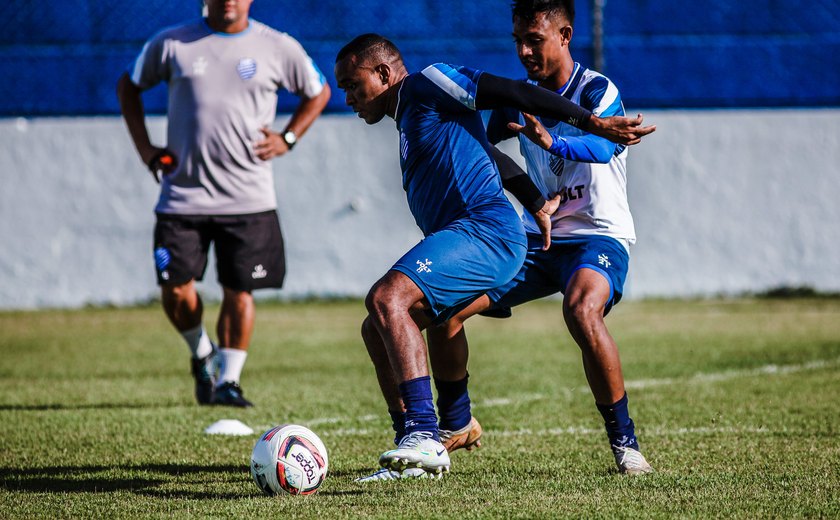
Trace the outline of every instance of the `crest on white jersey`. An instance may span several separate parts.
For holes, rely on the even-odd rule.
[[[246,58],[239,59],[237,66],[237,71],[240,77],[244,80],[250,79],[255,76],[257,67],[256,61],[252,58]]]

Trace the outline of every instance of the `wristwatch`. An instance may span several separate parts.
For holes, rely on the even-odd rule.
[[[283,140],[287,145],[290,151],[294,147],[297,141],[297,137],[293,130],[286,130],[282,135]]]

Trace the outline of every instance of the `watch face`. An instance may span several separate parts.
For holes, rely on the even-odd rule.
[[[283,134],[283,138],[287,145],[292,146],[296,143],[296,135],[293,131],[289,131]]]

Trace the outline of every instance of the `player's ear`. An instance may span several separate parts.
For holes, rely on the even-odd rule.
[[[560,30],[561,40],[564,45],[568,46],[572,38],[573,30],[572,25],[564,25]]]
[[[388,64],[384,63],[380,63],[382,64],[377,65],[374,69],[383,85],[387,85],[389,81],[391,73],[391,70]]]

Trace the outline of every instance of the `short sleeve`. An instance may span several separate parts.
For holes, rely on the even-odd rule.
[[[477,88],[477,83],[482,71],[461,66],[456,66],[440,63],[431,65],[420,73],[444,93],[446,98],[450,98],[470,110],[476,110],[475,103]]]
[[[279,86],[301,97],[310,98],[314,97],[321,93],[326,82],[326,78],[298,41],[291,37],[286,35],[279,50],[283,58],[283,64],[281,77],[278,82]]]
[[[589,110],[598,117],[621,116],[625,114],[620,95],[618,90],[610,80],[603,76],[599,75],[586,84],[581,94],[581,106]]]
[[[147,42],[135,60],[129,72],[132,82],[138,87],[143,90],[153,87],[162,81],[168,81],[170,76],[169,71],[168,57],[166,51],[166,40],[165,36],[161,34],[154,37]]]

